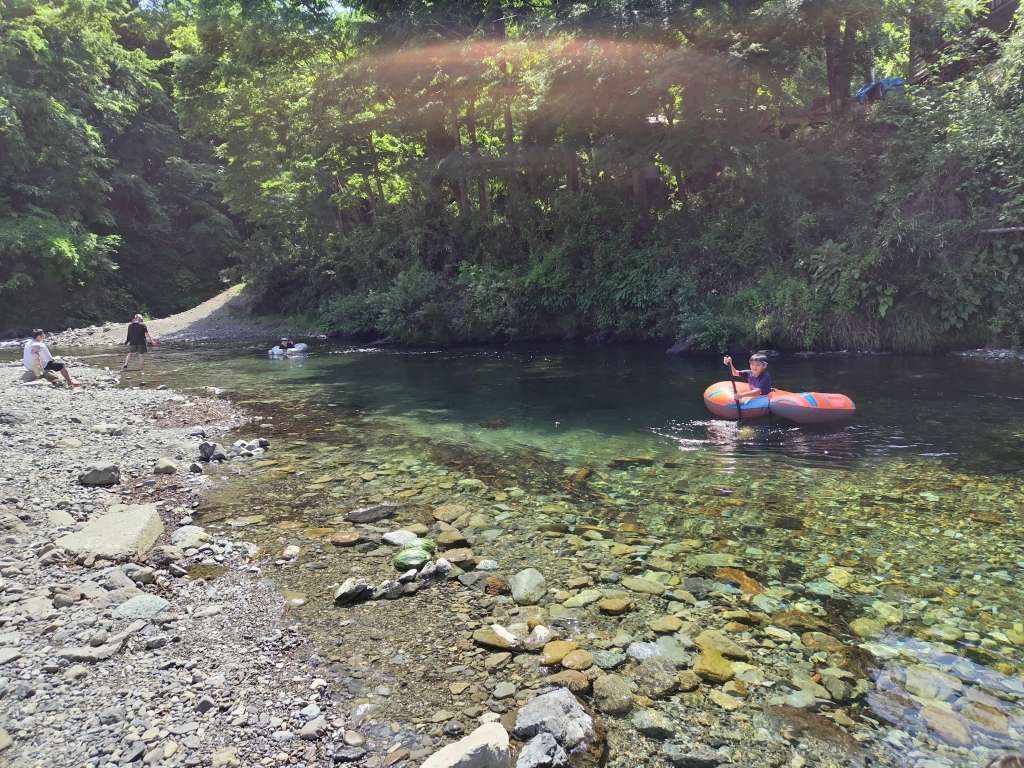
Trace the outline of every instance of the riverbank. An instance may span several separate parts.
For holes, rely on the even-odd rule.
[[[220,341],[233,342],[263,340],[270,341],[281,336],[306,336],[317,335],[319,331],[296,319],[271,316],[254,316],[248,310],[243,284],[238,284],[186,311],[167,317],[147,321],[148,330],[158,341],[175,342],[199,342]],[[49,340],[52,344],[67,347],[123,345],[129,317],[119,322],[108,322],[102,325],[66,330],[51,334]]]
[[[0,734],[0,764],[21,766],[196,765],[237,766],[328,763],[325,744],[298,738],[313,725],[325,729],[334,718],[328,685],[306,643],[290,623],[283,598],[261,578],[256,549],[242,542],[212,537],[191,521],[192,511],[207,488],[219,480],[189,470],[202,432],[211,437],[232,429],[251,430],[245,415],[226,402],[178,395],[168,390],[120,389],[110,372],[74,366],[84,388],[76,392],[20,383],[20,365],[0,367],[3,469],[0,473],[0,526],[5,546],[0,561],[0,686],[5,713]],[[94,468],[90,479],[79,475],[96,462],[118,467],[119,482],[109,485],[111,469]],[[213,580],[190,577],[198,568],[224,574]]]

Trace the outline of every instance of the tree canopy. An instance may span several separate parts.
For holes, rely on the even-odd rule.
[[[785,347],[915,349],[1022,339],[1020,239],[991,231],[1024,224],[1021,214],[1021,33],[985,27],[985,2],[920,0],[656,0],[605,2],[442,1],[325,3],[318,0],[174,0],[132,8],[97,0],[35,4],[4,16],[4,84],[0,147],[27,147],[26,160],[4,170],[0,208],[0,258],[19,266],[3,289],[16,292],[28,280],[111,286],[137,297],[144,285],[128,277],[130,264],[160,283],[178,278],[205,286],[233,253],[261,308],[315,315],[340,334],[425,343],[537,338],[677,338],[711,349],[732,342]],[[908,84],[863,105],[852,97],[862,85],[899,76]],[[95,34],[71,40],[75,24],[96,28]],[[67,77],[68,50],[85,62]],[[62,105],[59,120],[42,103]]]

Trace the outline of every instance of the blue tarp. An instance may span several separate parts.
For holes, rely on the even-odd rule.
[[[905,88],[905,79],[898,77],[884,78],[865,85],[856,93],[856,98],[859,103],[865,104],[870,100],[877,100],[885,98],[890,91],[895,91],[904,92]]]

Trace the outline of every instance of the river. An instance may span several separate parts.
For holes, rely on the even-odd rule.
[[[710,419],[700,394],[724,373],[717,360],[669,357],[652,348],[574,346],[437,350],[364,349],[324,344],[306,358],[272,359],[252,347],[166,348],[150,356],[150,382],[200,392],[211,386],[262,416],[274,448],[256,468],[208,498],[201,520],[275,550],[297,543],[304,552],[298,563],[268,564],[267,573],[295,600],[295,611],[357,696],[386,689],[389,716],[438,728],[489,710],[500,714],[539,686],[544,673],[524,653],[507,667],[486,668],[487,654],[467,641],[475,627],[501,620],[512,624],[527,617],[507,598],[491,599],[469,589],[424,591],[412,599],[336,609],[329,586],[353,574],[378,579],[394,573],[378,534],[409,525],[433,526],[436,507],[455,504],[483,517],[463,530],[477,558],[495,559],[504,578],[531,566],[546,575],[549,591],[540,610],[584,647],[614,655],[630,641],[654,640],[656,618],[674,614],[687,630],[724,629],[751,649],[749,663],[709,701],[710,687],[651,704],[657,712],[681,723],[675,741],[737,738],[733,761],[752,766],[775,747],[780,715],[804,737],[830,746],[807,752],[810,765],[974,766],[1024,741],[1024,605],[1019,580],[1024,561],[1024,408],[1019,365],[953,357],[785,356],[771,363],[776,387],[846,393],[859,405],[856,417],[840,427],[811,429],[776,421],[738,425]],[[593,604],[566,608],[564,602],[587,590],[621,596],[621,577],[632,574],[662,584],[671,598],[630,595],[635,608],[623,618],[605,615]],[[330,544],[348,509],[383,501],[403,504],[395,519],[366,529],[370,543],[351,549]],[[667,764],[665,745],[631,737],[629,721],[611,720],[610,765]],[[490,695],[496,681],[512,682],[518,693],[502,702]],[[95,351],[88,362],[117,365],[119,357]],[[694,712],[710,718],[699,735],[692,730]],[[793,611],[817,621],[792,621]]]

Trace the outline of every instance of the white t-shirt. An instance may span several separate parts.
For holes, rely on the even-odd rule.
[[[36,358],[38,355],[39,366],[44,369],[46,364],[53,359],[45,343],[30,339],[24,346],[23,359],[23,365],[27,370],[34,371],[36,367]]]

